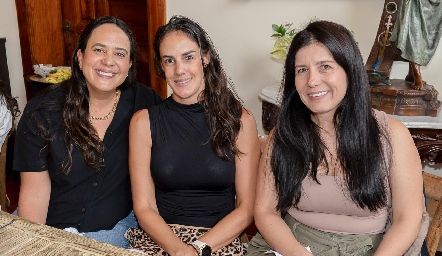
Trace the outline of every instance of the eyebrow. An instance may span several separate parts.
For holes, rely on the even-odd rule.
[[[334,63],[338,63],[336,61],[332,60],[322,60],[320,61],[319,61],[314,64],[318,65],[317,64]],[[295,68],[300,67],[304,67],[307,65],[302,64],[300,65],[295,65]]]
[[[197,51],[193,50],[189,50],[189,51],[183,53],[181,56],[185,56],[191,54],[191,53],[195,53]],[[163,55],[162,58],[173,58],[173,56],[165,55]]]
[[[96,46],[98,46],[106,48],[107,46],[103,44],[99,43],[96,43],[92,45],[91,48],[92,48]],[[118,47],[114,48],[119,51],[124,51],[127,55],[128,53],[128,51],[124,48]]]
[[[333,63],[338,63],[334,60],[324,60],[317,62],[318,64]]]

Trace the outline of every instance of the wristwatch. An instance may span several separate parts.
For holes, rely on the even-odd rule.
[[[210,246],[203,242],[198,240],[195,241],[190,244],[195,245],[198,251],[198,255],[203,256],[211,256],[212,252],[212,250]]]

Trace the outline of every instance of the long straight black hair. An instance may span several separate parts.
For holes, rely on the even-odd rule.
[[[283,211],[298,204],[302,190],[302,181],[309,175],[317,182],[317,168],[322,164],[328,166],[325,156],[326,148],[319,135],[320,128],[311,119],[312,113],[303,103],[295,87],[295,56],[300,49],[314,43],[322,44],[330,51],[334,59],[346,72],[348,84],[346,94],[334,115],[338,159],[343,169],[343,176],[352,200],[360,207],[375,211],[387,205],[386,185],[384,181],[390,165],[389,158],[384,152],[391,152],[387,131],[383,131],[374,116],[371,108],[368,79],[361,54],[351,32],[341,25],[327,21],[314,21],[294,36],[286,59],[283,84],[284,88],[281,109],[274,135],[272,155],[270,162],[278,194],[278,200],[277,209]]]

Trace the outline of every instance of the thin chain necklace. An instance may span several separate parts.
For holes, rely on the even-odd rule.
[[[113,107],[110,112],[106,115],[102,117],[98,117],[96,116],[90,115],[91,119],[98,120],[105,120],[109,119],[109,117],[115,113],[118,103],[120,96],[120,90],[116,90],[116,95]]]

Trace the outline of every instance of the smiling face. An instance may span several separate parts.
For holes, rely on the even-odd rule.
[[[161,61],[161,66],[164,72],[166,80],[173,92],[172,96],[175,101],[184,104],[192,104],[198,102],[198,95],[204,90],[205,86],[203,70],[203,64],[199,46],[185,34],[181,32],[175,31],[165,36],[160,45],[159,49]],[[203,57],[204,63],[208,63],[209,59],[205,56]]]
[[[85,76],[88,89],[91,94],[106,92],[114,92],[117,87],[123,83],[128,75],[129,68],[131,67],[132,63],[130,59],[130,42],[128,36],[120,28],[113,24],[103,24],[95,29],[92,33],[88,41],[84,53],[80,50],[77,51],[79,66]]]
[[[317,117],[333,118],[334,113],[339,106],[345,95],[347,90],[347,76],[345,70],[336,62],[328,49],[323,45],[319,43],[314,43],[300,49],[295,56],[295,83],[296,89],[299,94],[302,101]]]

